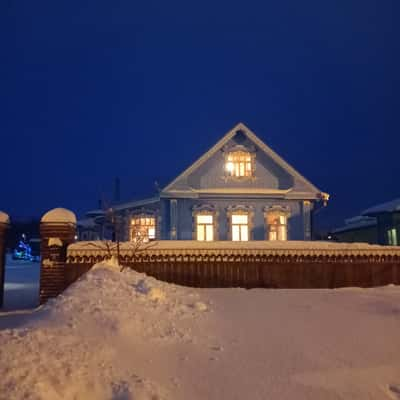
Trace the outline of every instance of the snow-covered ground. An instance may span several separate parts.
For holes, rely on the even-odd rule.
[[[3,305],[5,310],[25,309],[35,307],[38,305],[39,295],[40,263],[20,260],[13,260],[11,256],[7,255],[6,259],[4,303]]]
[[[309,399],[353,399],[400,399],[400,287],[393,286],[371,289],[352,288],[332,290],[196,289],[167,284],[133,271],[120,272],[114,266],[98,265],[60,296],[35,311],[20,313],[0,313],[0,399],[88,400],[225,399]]]

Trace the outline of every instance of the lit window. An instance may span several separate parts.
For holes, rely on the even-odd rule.
[[[274,211],[267,214],[268,236],[268,240],[272,241],[277,240],[283,241],[287,240],[287,215],[283,213]]]
[[[196,216],[197,234],[197,240],[202,241],[210,241],[214,240],[214,232],[213,215],[209,214],[201,214]]]
[[[387,231],[388,240],[388,244],[391,245],[396,246],[398,245],[397,236],[397,232],[395,228],[392,228]]]
[[[243,151],[236,151],[228,153],[226,159],[225,166],[226,172],[228,176],[237,177],[249,177],[253,176],[253,158],[251,154],[247,152]]]
[[[155,217],[149,216],[138,216],[132,218],[131,223],[131,240],[134,241],[142,240],[143,242],[147,242],[155,239],[156,234],[155,223],[156,225]]]
[[[249,239],[249,233],[248,214],[234,214],[231,216],[232,232],[232,240],[235,241],[248,241]]]

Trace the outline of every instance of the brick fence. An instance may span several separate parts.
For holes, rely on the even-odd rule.
[[[5,270],[5,256],[6,250],[5,246],[6,238],[6,234],[9,227],[9,216],[1,211],[0,213],[0,309],[3,305],[4,297],[4,292]]]

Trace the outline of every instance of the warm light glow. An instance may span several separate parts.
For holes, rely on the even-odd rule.
[[[232,224],[247,224],[248,222],[248,215],[246,214],[235,214],[233,215],[232,216]]]
[[[234,166],[233,162],[227,162],[226,165],[226,170],[229,172],[233,172],[234,170]]]
[[[201,214],[196,216],[197,226],[196,230],[197,232],[197,240],[200,241],[213,241],[214,239],[214,234],[213,215],[209,214]]]
[[[248,215],[246,214],[233,214],[231,218],[232,222],[232,241],[247,241],[249,240],[249,236]]]
[[[138,241],[140,238],[144,242],[155,239],[156,237],[156,228],[155,230],[156,221],[155,217],[149,216],[138,216],[131,219],[131,241]]]
[[[272,241],[278,240],[283,241],[287,241],[287,215],[280,212],[271,212],[267,215],[268,233],[268,239]]]
[[[235,151],[228,154],[226,161],[225,168],[229,176],[240,177],[249,177],[253,175],[253,162],[251,154],[247,152],[241,151]]]
[[[198,215],[197,218],[197,223],[200,224],[212,224],[213,222],[213,216],[211,215]]]

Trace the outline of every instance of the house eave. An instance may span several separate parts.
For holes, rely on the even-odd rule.
[[[309,201],[319,200],[318,193],[302,192],[294,192],[290,189],[263,189],[245,188],[247,189],[239,188],[213,188],[211,189],[197,189],[187,190],[165,191],[160,194],[160,198],[189,198],[193,199],[204,198],[244,198],[248,199],[252,198],[275,199],[300,200],[311,200]]]

